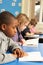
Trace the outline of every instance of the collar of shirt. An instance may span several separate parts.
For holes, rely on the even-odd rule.
[[[1,30],[0,32],[0,36],[3,40],[7,40],[8,38]]]

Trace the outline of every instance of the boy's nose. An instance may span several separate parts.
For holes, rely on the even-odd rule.
[[[17,33],[17,29],[15,27],[14,33]]]

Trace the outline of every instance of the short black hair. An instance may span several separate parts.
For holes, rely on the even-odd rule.
[[[0,25],[5,24],[10,24],[11,22],[11,18],[12,16],[15,20],[17,18],[11,13],[7,11],[4,11],[0,13]]]

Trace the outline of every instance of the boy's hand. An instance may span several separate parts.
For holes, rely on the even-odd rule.
[[[15,54],[10,54],[12,55],[17,58],[17,55]]]
[[[20,43],[21,41],[21,46],[27,42],[23,39],[21,39]]]
[[[17,58],[22,57],[26,54],[22,51],[24,50],[22,50],[18,48],[19,49],[15,49],[14,54],[18,55],[17,56]]]

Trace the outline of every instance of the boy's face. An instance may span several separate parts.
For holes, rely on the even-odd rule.
[[[11,23],[7,25],[5,23],[4,26],[4,33],[9,37],[13,37],[16,33],[17,32],[16,28],[18,24],[18,21],[16,19],[12,19]]]

